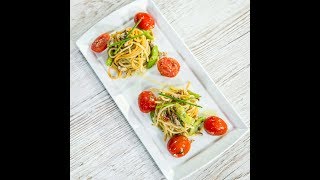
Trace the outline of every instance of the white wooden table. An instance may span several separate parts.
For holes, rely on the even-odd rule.
[[[161,179],[165,178],[126,120],[81,53],[75,44],[76,40],[93,25],[112,12],[131,2],[131,0],[71,0],[71,21],[70,58],[71,72],[70,87],[70,134],[70,163],[71,179]],[[250,0],[155,0],[161,11],[170,23],[194,54],[227,98],[243,118],[246,124],[250,127],[250,17]],[[247,133],[244,137],[227,151],[214,163],[208,165],[187,179],[213,179],[217,180],[228,179],[250,179],[250,133]]]

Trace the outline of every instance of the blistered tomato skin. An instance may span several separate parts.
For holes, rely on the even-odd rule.
[[[162,76],[169,77],[171,78],[176,76],[179,72],[180,68],[180,65],[178,61],[173,58],[168,57],[164,57],[160,59],[157,64],[158,70]]]
[[[180,135],[175,135],[168,141],[167,146],[167,148],[171,155],[177,158],[184,156],[189,152],[191,146],[191,142],[190,141],[186,136]]]
[[[156,102],[156,96],[150,91],[144,91],[142,92],[141,92],[138,98],[138,102],[139,106],[141,112],[146,113],[148,113],[154,110],[155,110],[156,105],[155,100]]]
[[[208,134],[213,135],[222,135],[226,133],[228,129],[227,125],[221,118],[214,116],[209,116],[204,122],[204,128]]]
[[[155,25],[155,22],[153,18],[150,14],[142,12],[140,12],[136,14],[134,18],[134,22],[137,23],[141,18],[141,22],[138,25],[139,28],[145,30],[153,29]]]
[[[110,35],[108,33],[104,33],[97,37],[91,45],[92,52],[93,51],[99,53],[106,49],[107,47],[108,42],[110,38]]]

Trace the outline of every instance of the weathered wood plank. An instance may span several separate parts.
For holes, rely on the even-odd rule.
[[[75,179],[129,179],[164,179],[164,177],[138,138],[80,52],[75,46],[75,42],[84,32],[101,19],[115,10],[131,2],[127,0],[112,1],[108,0],[97,1],[93,0],[71,0],[71,8],[70,71],[70,96],[70,134],[70,163],[71,177]],[[188,1],[182,0],[173,1],[165,0],[155,0],[164,15],[192,51],[227,98],[243,118],[247,125],[250,125],[250,57],[250,13],[249,0],[218,0],[214,1],[204,0],[197,1],[193,0]],[[205,167],[187,179],[249,179],[250,171],[249,153],[250,149],[250,134],[248,134],[220,157],[216,162]]]

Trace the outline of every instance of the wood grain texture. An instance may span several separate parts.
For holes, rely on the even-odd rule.
[[[112,12],[131,2],[130,0],[71,0],[70,29],[70,98],[70,165],[70,179],[166,179],[163,175],[128,123],[79,50],[75,45],[76,40],[93,25]],[[164,0],[155,0],[161,11],[170,23],[206,70],[222,92],[247,124],[250,128],[250,0],[178,0],[174,1]],[[187,179],[201,180],[212,179],[218,180],[241,179],[250,179],[250,133],[248,133],[220,157],[217,161],[206,166]]]

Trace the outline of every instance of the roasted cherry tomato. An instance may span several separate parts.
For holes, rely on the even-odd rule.
[[[175,135],[168,141],[167,146],[168,151],[173,155],[173,156],[178,158],[183,156],[187,154],[189,152],[191,144],[190,140],[185,136],[181,135]]]
[[[154,94],[150,91],[145,91],[141,92],[138,98],[138,102],[140,110],[145,113],[148,113],[154,110],[155,110],[156,104],[155,102],[156,98]]]
[[[110,38],[110,35],[107,33],[103,33],[105,34],[102,34],[95,39],[91,46],[91,49],[95,52],[99,53],[106,49],[107,47],[108,42]]]
[[[175,77],[178,73],[180,69],[180,65],[177,60],[174,59],[169,57],[163,57],[158,61],[157,66],[159,71],[162,76],[171,77],[169,78]]]
[[[228,129],[227,125],[221,118],[214,116],[209,116],[204,122],[204,127],[207,133],[211,135],[221,135],[225,134]]]
[[[153,29],[155,24],[155,22],[152,16],[147,13],[140,12],[136,14],[134,18],[134,22],[137,23],[141,18],[141,22],[138,25],[139,28],[145,30]]]

